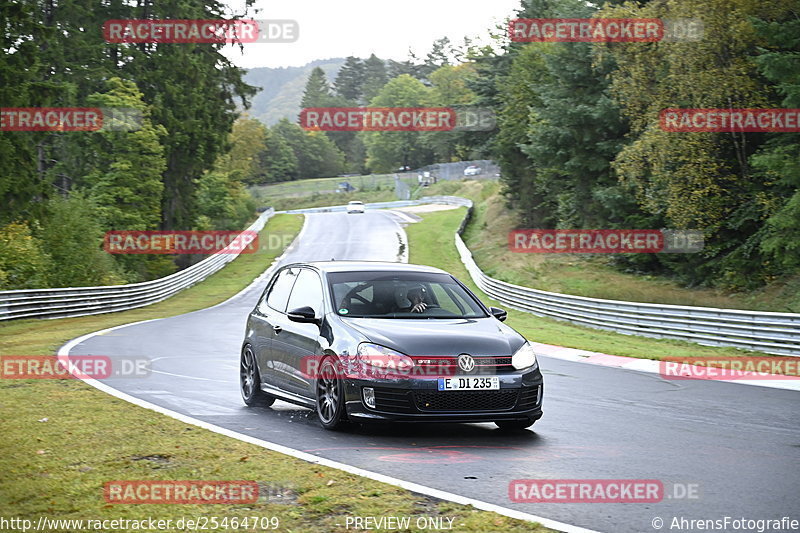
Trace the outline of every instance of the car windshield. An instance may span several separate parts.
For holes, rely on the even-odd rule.
[[[336,312],[342,317],[362,318],[417,319],[480,318],[488,316],[478,302],[450,275],[435,273],[394,272],[337,272],[328,275],[330,289]]]

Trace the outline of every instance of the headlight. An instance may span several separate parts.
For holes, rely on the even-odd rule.
[[[512,365],[516,370],[528,369],[529,367],[536,368],[538,365],[536,355],[532,346],[527,341],[518,351],[512,355]]]
[[[371,366],[384,369],[391,371],[407,371],[415,366],[413,359],[406,355],[386,347],[380,345],[369,343],[360,343],[357,349],[357,354],[360,361]]]

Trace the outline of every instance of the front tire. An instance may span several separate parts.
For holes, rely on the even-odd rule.
[[[260,378],[253,351],[251,345],[247,344],[243,347],[240,359],[240,390],[244,403],[249,406],[253,406],[270,407],[274,402],[276,398],[263,392],[260,387]]]
[[[520,430],[525,429],[533,425],[536,420],[530,419],[518,419],[516,420],[503,420],[495,421],[495,423],[501,430],[510,431]]]
[[[315,384],[316,396],[316,410],[320,423],[325,429],[334,430],[343,428],[347,422],[347,416],[345,411],[344,390],[341,373],[335,357],[326,357],[322,362],[319,368],[319,374]]]

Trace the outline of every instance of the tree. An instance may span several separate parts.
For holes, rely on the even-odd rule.
[[[476,75],[474,64],[465,63],[457,66],[445,65],[432,72],[429,77],[431,83],[430,102],[431,106],[454,108],[457,112],[460,107],[469,106],[475,101],[476,95],[468,87],[469,79]],[[441,132],[426,132],[422,134],[426,144],[433,149],[437,161],[446,162],[463,158],[468,158],[471,149],[468,144],[466,131],[443,131]]]
[[[166,168],[164,148],[159,142],[167,133],[162,126],[154,126],[150,119],[150,107],[143,102],[143,96],[134,83],[115,77],[106,82],[107,91],[100,93],[94,93],[87,98],[87,104],[98,107],[136,110],[141,116],[141,127],[131,123],[132,131],[112,129],[85,135],[86,147],[82,150],[91,168],[80,182],[96,207],[99,225],[106,230],[147,230],[157,228],[161,217],[161,198],[163,191],[162,175]]]
[[[522,223],[529,227],[542,228],[554,226],[552,195],[543,187],[533,162],[522,149],[528,140],[528,125],[535,108],[541,107],[541,97],[531,80],[548,75],[543,58],[536,45],[525,47],[513,60],[505,77],[494,80],[498,93],[491,98],[497,102],[498,131],[493,144],[493,151],[502,172],[502,179],[510,206],[517,209]],[[487,94],[491,87],[484,88]]]
[[[542,185],[550,198],[556,200],[554,220],[559,227],[572,228],[624,223],[624,220],[613,220],[597,192],[617,185],[617,178],[612,172],[610,163],[621,148],[627,129],[616,104],[610,97],[608,77],[615,67],[611,57],[600,60],[594,57],[589,43],[543,43],[546,45],[531,47],[542,55],[546,75],[529,74],[527,79],[534,87],[539,100],[531,106],[528,122],[527,141],[521,148],[533,163]]]
[[[369,131],[361,133],[367,152],[367,167],[374,172],[388,172],[400,166],[420,167],[433,162],[433,152],[424,142],[419,131]],[[423,107],[429,104],[430,98],[429,90],[419,81],[406,74],[390,80],[369,104],[374,107]]]
[[[79,193],[74,193],[68,198],[54,197],[47,202],[47,215],[42,222],[40,230],[35,233],[52,259],[53,267],[48,276],[49,285],[54,287],[111,285],[127,281],[118,268],[112,256],[103,251],[101,247],[104,233],[96,216],[96,208],[92,202]]]
[[[771,157],[753,157],[770,137],[762,133],[726,132],[683,133],[663,131],[659,126],[659,111],[666,108],[750,108],[779,107],[771,81],[759,72],[757,58],[763,49],[776,48],[765,36],[759,35],[753,20],[786,21],[796,18],[796,0],[786,0],[764,3],[749,0],[669,1],[662,3],[648,3],[639,8],[629,5],[603,9],[603,16],[616,17],[677,18],[702,17],[705,23],[705,33],[715,38],[686,43],[661,43],[651,46],[605,46],[619,67],[612,75],[612,92],[631,124],[631,140],[616,157],[614,167],[624,182],[635,189],[638,201],[645,212],[662,217],[668,227],[702,229],[707,237],[702,264],[683,269],[683,275],[691,282],[705,281],[736,290],[752,288],[769,280],[776,272],[775,264],[760,251],[759,241],[765,236],[763,226],[792,185],[772,174]],[[774,253],[783,248],[765,244],[765,250]],[[762,166],[755,172],[751,162]],[[686,258],[686,265],[698,260]]]
[[[242,229],[251,217],[255,209],[254,199],[248,194],[240,179],[241,171],[237,170],[226,172],[214,170],[204,174],[198,181],[197,206],[197,219],[196,230],[225,230],[232,231]]]
[[[373,99],[388,81],[388,77],[385,63],[373,53],[364,62],[363,102],[368,102]]]
[[[0,101],[3,107],[26,107],[51,106],[70,91],[68,85],[49,76],[50,62],[41,52],[44,47],[55,48],[59,43],[54,26],[45,23],[39,15],[38,6],[31,2],[3,2],[2,8],[4,33],[0,58],[0,79],[5,80],[0,85]],[[17,220],[21,217],[32,218],[39,216],[43,213],[42,199],[53,193],[52,178],[44,172],[50,167],[45,151],[52,137],[57,134],[46,132],[22,132],[0,131],[0,159],[3,163],[0,173],[0,224]]]
[[[448,37],[443,37],[433,42],[431,51],[429,51],[421,65],[417,65],[416,73],[419,78],[425,80],[429,80],[430,75],[439,68],[451,64],[451,60],[455,54],[454,47],[452,46]]]
[[[331,177],[342,173],[344,169],[344,155],[328,137],[324,132],[316,131],[306,132],[305,144],[305,148],[307,155],[307,160],[305,168],[301,167],[301,177]]]
[[[794,272],[800,267],[800,241],[797,237],[800,232],[800,133],[775,133],[769,135],[761,149],[751,157],[750,162],[756,175],[765,182],[774,184],[775,191],[767,210],[767,218],[760,247],[783,272]],[[755,59],[759,72],[774,85],[777,94],[783,97],[779,105],[784,108],[800,108],[800,20],[787,12],[783,20],[766,21],[762,19],[754,19],[754,25],[759,35],[768,41],[768,46]]]
[[[265,146],[263,150],[259,153],[259,166],[263,173],[263,180],[258,183],[276,182],[287,181],[295,179],[299,176],[298,161],[295,154],[286,138],[282,135],[280,131],[274,130],[267,130],[267,134],[264,142]]]
[[[166,228],[191,226],[195,179],[211,166],[224,148],[238,108],[236,98],[245,107],[256,90],[242,82],[244,71],[235,67],[220,51],[225,43],[171,44],[108,44],[99,30],[108,19],[226,19],[226,5],[217,1],[195,3],[178,0],[163,0],[133,3],[113,2],[98,4],[89,0],[54,0],[41,3],[31,15],[49,30],[37,43],[39,59],[47,68],[42,68],[38,83],[66,87],[57,97],[44,98],[48,91],[40,89],[38,97],[29,101],[29,105],[84,106],[89,94],[103,92],[105,80],[116,76],[134,82],[151,108],[151,121],[170,132],[161,141],[165,149],[166,167],[163,172],[162,225]],[[81,181],[87,170],[80,152],[75,146],[80,136],[49,132],[38,145],[35,163],[40,181],[55,184],[59,191],[66,192]],[[85,31],[96,27],[99,31]]]
[[[346,100],[356,105],[360,102],[363,94],[363,87],[365,80],[365,66],[361,59],[353,56],[349,56],[339,71],[334,83],[334,87],[337,95]]]
[[[267,136],[267,128],[260,121],[249,118],[245,115],[237,120],[234,124],[229,139],[230,150],[219,157],[214,167],[217,171],[225,173],[238,172],[241,182],[248,184],[263,183],[264,173],[260,160],[259,155],[264,149]]]
[[[497,131],[493,138],[488,139],[481,135],[473,135],[469,137],[473,146],[488,148],[501,168],[504,189],[509,205],[517,210],[521,223],[529,227],[552,227],[557,224],[555,191],[548,190],[540,170],[523,148],[530,142],[529,124],[537,119],[537,111],[543,108],[541,85],[549,82],[551,76],[544,54],[549,44],[545,43],[528,44],[509,42],[503,37],[498,43],[499,51],[488,48],[477,50],[465,41],[463,53],[473,56],[477,75],[467,81],[467,86],[476,93],[475,105],[494,109],[497,119]],[[578,0],[521,0],[517,18],[585,17],[592,12],[586,4]]]
[[[340,174],[343,170],[344,160],[342,153],[323,132],[306,132],[296,124],[290,123],[287,119],[283,119],[272,128],[272,133],[279,135],[283,138],[294,153],[297,163],[297,178],[330,177]]]
[[[387,72],[389,79],[393,79],[403,75],[408,75],[418,79],[419,75],[419,60],[409,48],[407,60],[401,61],[397,61],[389,59],[387,62]]]
[[[53,267],[52,258],[46,253],[44,243],[33,235],[27,223],[21,222],[14,222],[0,227],[0,290],[43,288],[49,287],[49,276]]]
[[[331,95],[331,91],[324,71],[319,67],[315,67],[310,74],[307,82],[301,102],[301,108],[322,107],[326,106],[330,103]]]
[[[218,156],[226,150],[229,133],[238,114],[238,103],[247,108],[256,89],[243,82],[244,70],[234,66],[220,51],[225,43],[199,43],[201,44],[106,45],[111,55],[130,59],[121,69],[134,80],[145,95],[145,100],[153,104],[152,118],[154,123],[163,125],[169,133],[164,142],[167,164],[163,177],[165,189],[162,205],[162,226],[167,229],[189,227],[193,225],[195,190],[198,178],[214,164]],[[181,0],[169,0],[161,2],[142,2],[131,8],[130,18],[180,19],[217,19],[228,18],[225,4],[215,0],[198,3],[188,3]]]

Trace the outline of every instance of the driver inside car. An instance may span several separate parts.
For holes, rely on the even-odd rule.
[[[425,287],[421,286],[418,286],[411,289],[407,292],[406,297],[409,301],[411,305],[403,309],[403,311],[409,311],[417,313],[423,313],[429,305],[425,303],[426,291]]]

